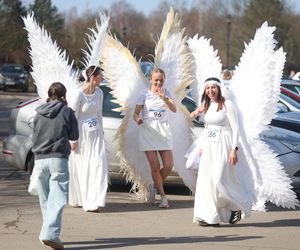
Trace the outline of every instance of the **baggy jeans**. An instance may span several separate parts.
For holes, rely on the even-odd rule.
[[[43,218],[43,223],[39,238],[41,240],[49,240],[57,242],[61,242],[60,237],[62,214],[64,206],[67,204],[68,200],[69,171],[68,170],[68,160],[63,158],[50,158],[46,159],[39,159],[35,161],[34,171],[36,172],[38,179],[37,185],[39,200]]]

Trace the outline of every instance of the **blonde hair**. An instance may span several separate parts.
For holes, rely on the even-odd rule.
[[[161,73],[162,74],[164,78],[166,78],[165,73],[162,69],[158,68],[154,68],[150,74],[150,79],[152,79],[152,75],[155,73]]]

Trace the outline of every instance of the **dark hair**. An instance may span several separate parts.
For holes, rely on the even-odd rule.
[[[219,85],[216,85],[217,89],[218,87],[218,92],[217,99],[218,105],[217,112],[223,108],[225,102],[225,98],[222,95],[221,89]],[[206,93],[206,89],[204,87],[204,89],[201,100],[202,104],[204,101],[204,112],[206,113],[210,105],[210,99]],[[216,81],[220,83],[222,82],[217,78],[213,77],[206,79],[205,82],[210,81]]]
[[[96,66],[90,66],[86,69],[85,70],[85,74],[86,72],[87,80],[83,75],[83,73],[80,74],[78,80],[81,81],[89,81],[91,76],[96,76],[102,74],[102,71],[100,67]]]
[[[48,90],[48,95],[47,102],[51,101],[52,100],[57,100],[67,105],[66,94],[66,89],[64,85],[62,83],[58,82],[55,82],[51,84]]]

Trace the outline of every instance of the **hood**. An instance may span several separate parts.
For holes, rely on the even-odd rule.
[[[55,100],[56,101],[51,101],[44,104],[43,104],[36,109],[37,113],[43,116],[48,118],[52,118],[56,117],[65,104],[62,103],[62,102]]]

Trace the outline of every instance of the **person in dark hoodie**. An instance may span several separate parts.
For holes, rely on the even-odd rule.
[[[60,239],[61,221],[63,209],[68,201],[68,186],[69,182],[68,159],[70,154],[71,148],[69,140],[77,140],[79,135],[78,128],[78,123],[73,110],[67,106],[66,95],[66,89],[63,84],[56,82],[51,84],[49,89],[47,102],[36,109],[37,113],[34,119],[34,132],[32,140],[33,142],[32,151],[35,156],[35,163],[28,191],[32,194],[38,194],[43,218],[43,223],[39,238],[42,244],[46,245],[55,249],[63,249],[64,247]]]

